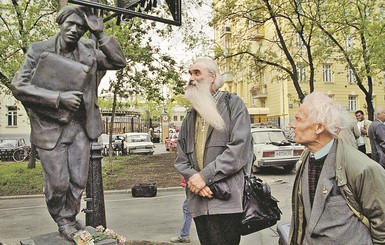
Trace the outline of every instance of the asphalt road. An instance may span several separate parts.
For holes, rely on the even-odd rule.
[[[128,190],[124,190],[116,192],[105,192],[105,205],[106,211],[107,227],[126,237],[129,240],[144,240],[158,242],[168,242],[171,237],[178,235],[182,220],[182,204],[185,197],[184,191],[179,187],[173,188],[159,189],[157,197],[149,198],[133,198]],[[6,245],[14,245],[19,244],[20,240],[24,240],[35,236],[58,231],[56,225],[49,215],[42,195],[28,196],[9,198],[0,197],[0,242]],[[257,175],[262,179],[270,184],[272,190],[272,194],[280,201],[279,206],[283,213],[282,218],[280,222],[288,222],[290,219],[291,191],[293,184],[295,173],[285,174],[279,169],[268,168],[263,170]],[[269,245],[278,243],[278,236],[276,232],[276,226],[242,237],[241,245],[258,244]],[[191,230],[190,237],[192,245],[198,245],[199,243],[193,223]],[[84,213],[79,213],[78,218],[84,221],[85,217]],[[162,153],[162,145],[160,144],[155,148]]]

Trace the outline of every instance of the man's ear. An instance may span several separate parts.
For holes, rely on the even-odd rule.
[[[216,78],[216,74],[214,72],[210,73],[210,74],[213,80],[212,79],[212,83],[214,83]]]
[[[316,134],[321,134],[325,129],[325,128],[323,124],[318,123],[316,126]]]

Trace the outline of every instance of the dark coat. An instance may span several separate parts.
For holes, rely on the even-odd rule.
[[[40,148],[49,150],[54,148],[63,130],[64,124],[36,112],[34,108],[38,107],[43,108],[57,109],[58,106],[59,92],[45,89],[31,84],[31,79],[34,68],[35,69],[40,57],[43,52],[56,53],[57,35],[45,41],[38,42],[31,44],[28,50],[23,64],[11,84],[11,88],[13,95],[27,107],[31,125],[31,142]],[[116,40],[111,37],[106,37],[100,42],[99,51],[95,47],[96,45],[94,41],[87,39],[80,39],[78,43],[79,62],[90,67],[90,79],[86,84],[83,93],[83,98],[85,109],[85,115],[81,115],[84,122],[85,131],[90,139],[96,139],[102,132],[102,122],[97,99],[97,90],[100,80],[96,78],[97,71],[103,71],[123,68],[126,64],[125,58]]]
[[[372,153],[371,154],[372,159],[379,163],[385,168],[385,125],[381,122],[378,120],[374,120],[370,126],[368,130],[368,135],[370,139]]]

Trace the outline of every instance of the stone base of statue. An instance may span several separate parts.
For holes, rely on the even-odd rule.
[[[71,242],[60,236],[59,232],[53,232],[32,237],[28,239],[22,240],[20,242],[21,245],[72,245],[76,243]],[[108,238],[103,240],[102,240],[95,243],[95,245],[117,245],[117,241],[114,239]],[[96,233],[95,228],[91,227],[92,226],[87,226],[86,229],[89,233],[93,235]]]

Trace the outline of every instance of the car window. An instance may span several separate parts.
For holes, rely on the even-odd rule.
[[[252,134],[254,142],[254,143],[259,144],[263,144],[275,142],[285,141],[286,139],[284,134],[280,131],[263,131],[259,132],[253,132]]]
[[[149,135],[132,135],[127,137],[127,142],[131,143],[136,142],[150,142],[151,140]]]

